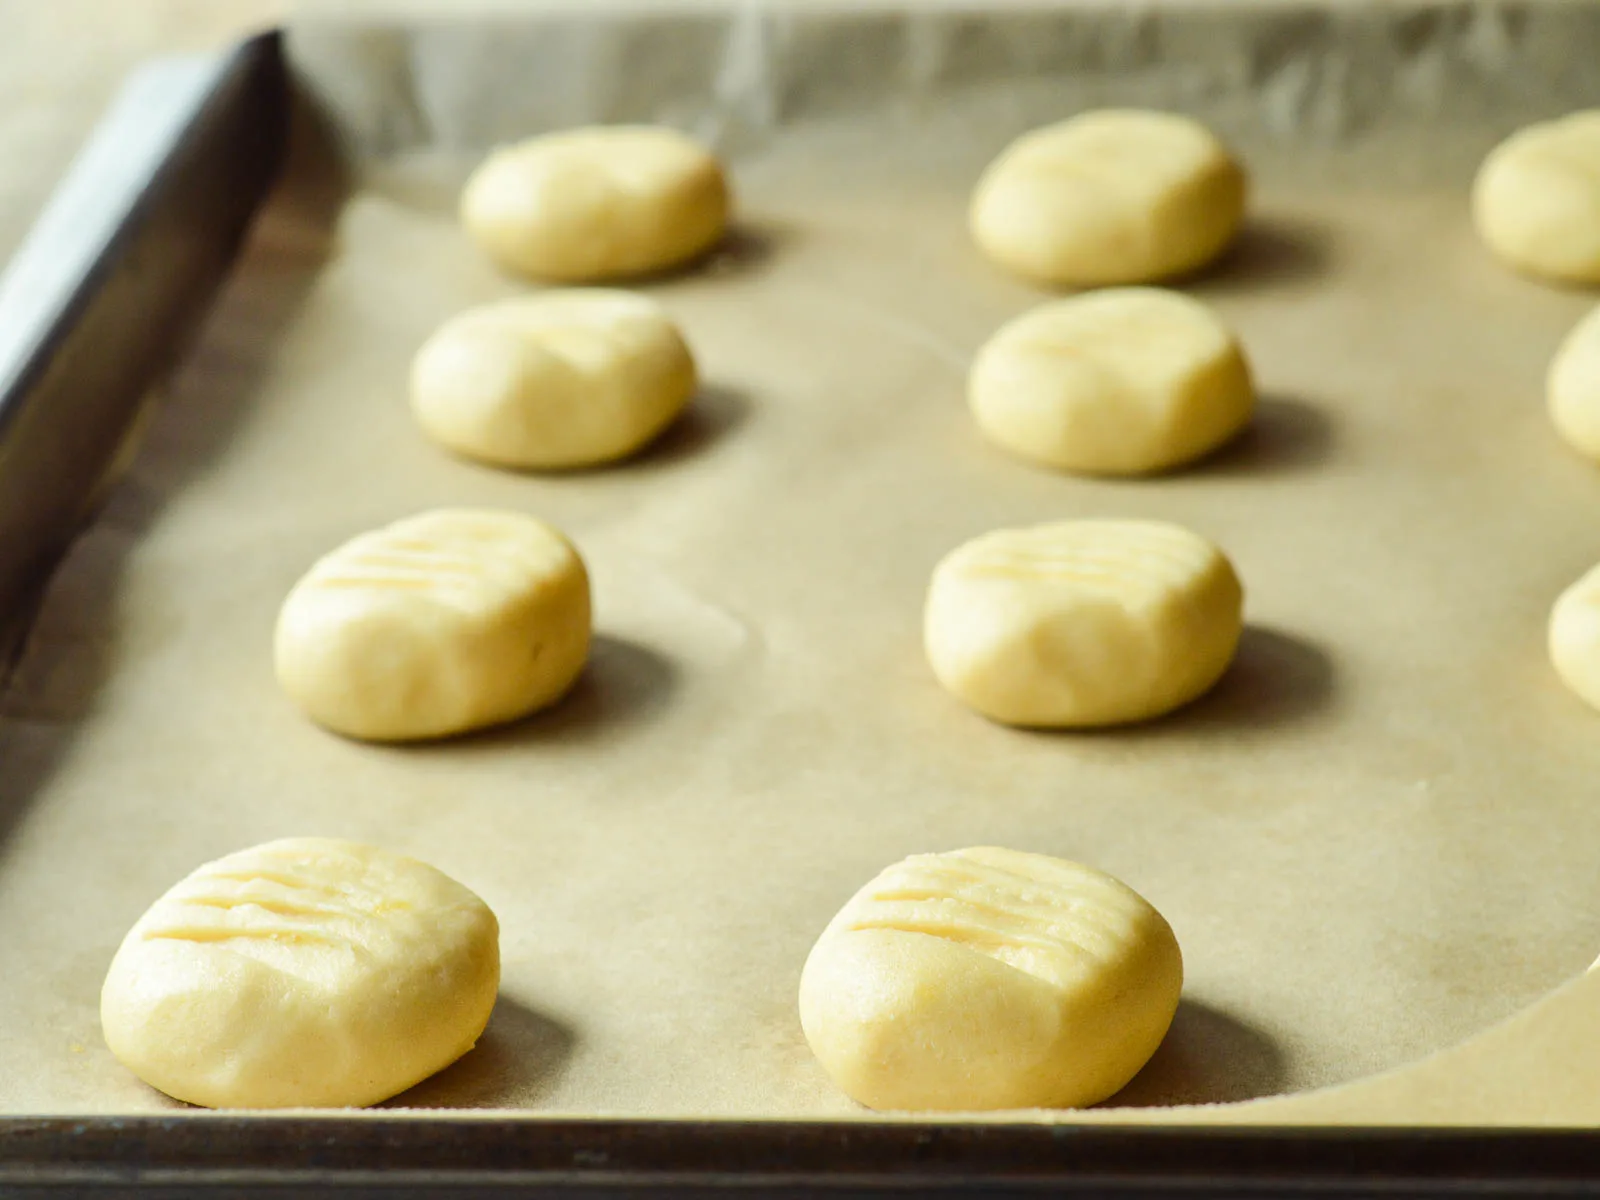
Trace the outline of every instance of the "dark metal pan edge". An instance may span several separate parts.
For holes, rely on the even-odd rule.
[[[841,1122],[736,1122],[492,1117],[443,1120],[422,1118],[190,1115],[174,1117],[10,1120],[0,1123],[0,1184],[117,1184],[155,1189],[177,1184],[228,1191],[256,1184],[328,1186],[358,1190],[375,1186],[522,1190],[552,1194],[576,1188],[651,1190],[734,1186],[759,1193],[801,1190],[821,1194],[893,1187],[928,1194],[981,1186],[1049,1189],[1058,1194],[1225,1195],[1240,1193],[1439,1196],[1457,1194],[1569,1195],[1600,1191],[1600,1136],[1587,1131],[1445,1129],[1170,1127]]]
[[[132,77],[55,192],[0,280],[0,632],[0,651],[15,648],[44,579],[83,525],[121,461],[149,390],[192,340],[283,163],[289,122],[288,83],[277,31],[242,42],[224,57],[160,63]]]

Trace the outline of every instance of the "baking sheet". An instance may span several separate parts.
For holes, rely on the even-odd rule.
[[[365,164],[364,185],[345,202],[311,153],[260,229],[245,267],[157,421],[133,474],[60,574],[0,714],[0,1111],[131,1112],[171,1105],[120,1070],[98,1038],[97,987],[120,935],[154,897],[200,861],[266,838],[311,832],[372,840],[425,857],[480,892],[502,917],[505,976],[501,1004],[480,1049],[397,1104],[663,1116],[837,1117],[861,1112],[830,1088],[800,1039],[793,994],[808,945],[840,904],[888,860],[985,842],[1073,857],[1119,874],[1167,914],[1185,950],[1188,985],[1173,1035],[1120,1102],[1141,1105],[1237,1100],[1334,1084],[1409,1063],[1496,1023],[1582,971],[1600,949],[1595,717],[1564,692],[1543,658],[1543,618],[1556,592],[1600,556],[1594,470],[1564,452],[1541,412],[1540,379],[1555,344],[1595,298],[1513,279],[1477,247],[1464,211],[1471,166],[1506,126],[1583,102],[1575,64],[1600,49],[1597,9],[1554,5],[1305,10],[1282,8],[965,12],[701,5],[687,15],[634,6],[396,20],[365,4],[296,27],[295,56]],[[977,171],[1014,133],[1091,102],[1169,103],[1212,120],[1243,148],[1259,180],[1249,231],[1230,261],[1187,286],[1234,322],[1264,393],[1257,428],[1209,463],[1159,481],[1082,481],[1017,464],[979,441],[961,399],[966,363],[996,325],[1044,297],[985,265],[964,235],[964,202]],[[403,402],[410,353],[459,308],[524,290],[483,264],[454,225],[454,188],[493,139],[587,119],[668,119],[717,142],[733,161],[742,228],[707,267],[646,285],[683,324],[708,382],[688,417],[636,463],[566,476],[515,476],[451,459],[422,439]],[[440,504],[498,505],[541,514],[573,535],[594,573],[599,638],[586,680],[552,713],[460,743],[398,749],[352,745],[306,725],[272,683],[269,633],[281,597],[314,557],[363,528]],[[1219,540],[1240,566],[1250,625],[1237,664],[1214,694],[1170,720],[1123,732],[1050,736],[991,727],[938,690],[921,658],[920,603],[932,563],[961,540],[998,526],[1089,514],[1175,518]]]

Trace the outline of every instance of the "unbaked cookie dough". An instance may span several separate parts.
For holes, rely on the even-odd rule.
[[[1214,684],[1231,661],[1241,634],[1242,586],[1229,561],[1213,543],[1175,524],[1136,520],[1075,520],[992,532],[962,545],[936,566],[927,598],[924,621],[925,650],[935,675],[947,690],[982,714],[998,722],[1027,727],[1093,727],[1154,718],[1198,697]]]
[[[979,351],[969,376],[968,399],[980,429],[994,443],[1026,459],[1081,473],[1125,475],[1161,471],[1200,457],[1232,438],[1248,421],[1256,400],[1250,371],[1236,338],[1207,306],[1175,291],[1144,287],[1103,290],[1043,304],[1004,325]]]
[[[1563,439],[1576,450],[1592,460],[1600,461],[1600,308],[1595,308],[1567,336],[1554,358],[1547,377],[1547,399],[1552,421]]]
[[[365,1106],[389,1098],[454,1062],[472,1048],[488,1022],[500,980],[498,928],[494,915],[476,895],[430,865],[371,846],[325,838],[295,838],[266,843],[203,865],[160,898],[133,926],[114,957],[102,990],[101,1015],[105,1040],[115,1056],[144,1082],[177,1099],[202,1106],[255,1108]]]
[[[1212,132],[1191,118],[1169,113],[1134,110],[1091,111],[1025,134],[1010,145],[983,173],[971,202],[970,225],[978,245],[997,264],[1025,278],[1048,285],[1087,287],[1150,282],[1195,270],[1215,258],[1233,238],[1244,211],[1248,181],[1241,166]]]
[[[354,538],[318,561],[290,593],[281,609],[275,635],[275,671],[284,690],[313,720],[331,730],[360,740],[393,741],[442,737],[519,718],[558,700],[575,681],[587,657],[591,619],[589,584],[584,564],[568,540],[544,522],[513,512],[437,509]]]
[[[1600,709],[1600,566],[1596,566],[1563,592],[1553,606],[1548,627],[1548,645],[1551,661],[1559,676],[1570,689],[1593,708]]]
[[[445,323],[419,350],[411,371],[411,406],[426,434],[460,454],[497,465],[531,469],[582,467],[618,459],[640,449],[679,415],[697,388],[696,368],[688,347],[667,314],[650,298],[623,291],[578,288],[507,300],[468,310]]]
[[[1559,281],[1586,283],[1600,282],[1600,108],[1525,127],[1497,146],[1486,158],[1477,175],[1472,196],[1473,215],[1481,237],[1493,252],[1516,270]]]
[[[986,847],[912,857],[885,870],[852,898],[823,932],[804,965],[798,997],[804,1036],[826,1072],[845,1094],[874,1109],[970,1110],[1088,1106],[1114,1095],[1146,1064],[1166,1034],[1179,1002],[1183,973],[1179,944],[1164,917],[1132,889],[1100,871],[1043,855]]]
[[[500,266],[515,273],[553,281],[582,282],[638,275],[684,263],[710,248],[723,234],[730,204],[727,184],[717,159],[702,146],[673,129],[650,126],[586,127],[540,136],[494,152],[470,178],[461,197],[461,218],[468,234]]]

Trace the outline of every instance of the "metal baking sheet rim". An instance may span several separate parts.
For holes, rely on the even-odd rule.
[[[1445,1193],[1473,1181],[1530,1192],[1563,1190],[1600,1177],[1600,1080],[1585,1051],[1600,1045],[1600,974],[1589,972],[1497,1026],[1417,1063],[1328,1089],[1231,1104],[1134,1111],[970,1115],[955,1122],[885,1114],[867,1123],[620,1120],[541,1114],[292,1113],[248,1116],[193,1113],[165,1118],[0,1118],[0,1186],[118,1184],[155,1188],[178,1182],[229,1190],[249,1182],[317,1182],[358,1189],[381,1181],[458,1186],[683,1186],[701,1182],[830,1189],[868,1185],[1048,1184],[1084,1194],[1114,1189],[1231,1191],[1268,1181],[1281,1190],[1340,1188],[1348,1193],[1405,1186],[1414,1194]],[[124,219],[71,281],[50,321],[41,322],[5,365],[33,364],[8,380],[7,427],[32,411],[51,357],[85,320],[161,191],[157,183],[194,158],[197,140],[181,137],[132,194]],[[274,162],[272,125],[287,128],[289,100],[278,32],[236,46],[189,118],[187,130],[249,121]],[[215,270],[185,282],[166,340],[175,352],[193,331],[221,276]],[[76,464],[80,502],[93,495],[116,453]],[[58,554],[66,529],[32,531],[40,540],[17,557]],[[129,386],[123,416],[131,425],[145,387]],[[237,250],[238,231],[221,230],[219,262]],[[162,356],[151,355],[143,385],[158,377]]]

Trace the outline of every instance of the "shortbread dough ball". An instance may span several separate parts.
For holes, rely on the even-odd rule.
[[[1548,627],[1548,642],[1551,661],[1561,679],[1573,692],[1592,707],[1600,710],[1600,565],[1592,569],[1562,593],[1553,607]]]
[[[1229,666],[1241,634],[1242,587],[1228,559],[1208,540],[1173,524],[1135,520],[1078,520],[988,533],[956,549],[936,567],[927,599],[924,626],[926,652],[937,679],[955,696],[994,721],[1026,727],[1089,727],[1141,721],[1172,710],[1206,692]]]
[[[1600,308],[1595,308],[1567,336],[1554,358],[1547,379],[1548,406],[1554,425],[1565,441],[1586,457],[1600,462]]]
[[[1061,469],[1092,474],[1136,474],[1162,470],[1199,458],[1233,437],[1248,421],[1256,399],[1250,372],[1238,342],[1217,316],[1202,303],[1175,292],[1150,287],[1104,290],[1044,304],[1003,326],[979,352],[969,377],[969,402],[981,430],[991,441],[1022,457]]]
[[[590,595],[586,569],[570,542],[551,526],[519,513],[438,509],[357,537],[319,560],[289,594],[280,612],[275,639],[276,672],[283,689],[315,722],[346,736],[380,742],[435,738],[509,721],[551,704],[567,691],[585,664],[590,636]]]
[[[461,199],[461,218],[468,233],[502,268],[541,280],[580,282],[624,277],[665,269],[696,257],[720,239],[728,217],[729,193],[721,166],[710,152],[676,130],[648,125],[583,128],[540,136],[494,152],[469,179]]]
[[[1027,133],[1010,145],[987,169],[977,185],[969,219],[978,246],[997,264],[1028,279],[1048,285],[1088,287],[1149,282],[1192,271],[1214,259],[1232,239],[1244,212],[1247,184],[1243,169],[1219,140],[1199,122],[1176,114],[1133,110],[1092,111]]]
[[[848,1096],[874,1109],[971,1110],[1088,1106],[1114,1095],[1142,1068],[1163,1040],[1179,1002],[1183,973],[1179,944],[1165,919],[1132,889],[1100,871],[1042,855],[986,847],[912,857],[886,869],[847,903],[817,941],[803,969],[798,1002],[804,1035],[824,1070]]]
[[[476,307],[446,322],[416,355],[411,375],[411,408],[425,432],[452,451],[490,463],[517,468],[542,469],[589,466],[627,456],[651,440],[682,412],[697,387],[696,367],[687,345],[668,316],[655,301],[629,292],[594,289],[558,291]]]
[[[497,919],[470,890],[425,863],[370,846],[323,838],[294,838],[263,844],[206,864],[172,888],[139,919],[117,951],[102,990],[103,1032],[111,1052],[143,1081],[172,1097],[204,1107],[368,1106],[393,1096],[457,1060],[475,1045],[494,1007],[500,974]]]
[[[1600,283],[1600,108],[1524,128],[1496,147],[1484,161],[1477,176],[1472,197],[1473,214],[1480,236],[1494,253],[1516,270],[1558,281]]]

